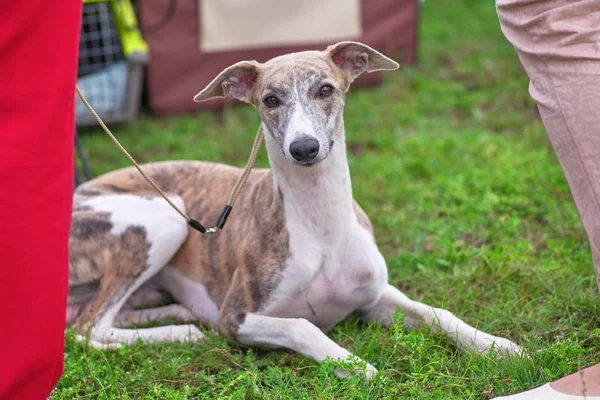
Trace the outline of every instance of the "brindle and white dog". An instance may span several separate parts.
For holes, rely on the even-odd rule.
[[[230,340],[243,345],[290,349],[313,359],[359,360],[324,334],[351,313],[359,312],[363,320],[390,324],[398,308],[405,312],[407,328],[425,324],[447,335],[459,348],[485,353],[494,346],[502,354],[521,354],[520,348],[511,341],[476,330],[448,311],[413,301],[388,283],[387,265],[376,244],[369,218],[353,199],[346,152],[343,113],[345,94],[353,80],[363,73],[398,69],[398,64],[368,46],[354,42],[341,42],[322,51],[307,51],[280,56],[265,63],[246,61],[228,67],[194,98],[198,101],[225,96],[253,104],[261,115],[271,170],[253,170],[224,231],[208,237],[189,229],[185,220],[156,195],[134,168],[120,169],[79,186],[75,193],[70,249],[70,317],[75,329],[99,347],[107,348],[141,339],[154,342],[163,341],[198,340],[204,336],[195,325],[175,325],[142,329],[122,329],[127,323],[168,316],[206,321]],[[190,161],[172,161],[148,164],[142,167],[178,206],[207,221],[217,218],[242,170],[219,164]],[[171,294],[178,304],[138,312],[123,306],[130,301],[132,307],[158,294],[147,288],[150,283]],[[366,364],[367,377],[377,370]]]

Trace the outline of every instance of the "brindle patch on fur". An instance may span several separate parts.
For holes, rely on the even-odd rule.
[[[70,270],[69,277],[69,285],[79,285],[92,282],[98,280],[101,275],[98,265],[99,261],[97,257],[104,241],[104,237],[109,233],[113,226],[110,220],[110,213],[95,211],[89,207],[81,205],[76,198],[72,216],[70,237],[69,240],[69,266]]]
[[[98,190],[86,189],[80,189],[78,188],[76,193],[80,196],[85,196],[89,197],[101,195],[103,193],[102,192]]]
[[[373,235],[374,234],[374,230],[371,222],[369,218],[356,201],[354,201],[354,211],[357,218],[359,224]]]
[[[108,218],[102,218],[106,215],[95,215],[93,214],[88,216],[83,215],[73,218],[71,226],[71,235],[81,240],[88,240],[94,237],[100,237],[108,233],[112,229],[113,225]]]
[[[271,185],[268,189],[258,185],[253,188],[249,202],[256,211],[247,215],[254,216],[248,223],[252,228],[243,242],[244,257],[238,261],[239,265],[233,280],[221,309],[221,317],[220,328],[226,336],[234,338],[239,327],[239,319],[228,317],[242,310],[246,312],[256,312],[261,310],[268,301],[270,295],[280,281],[283,268],[287,259],[291,256],[289,248],[289,234],[285,225],[285,215],[283,207],[283,193],[278,189],[276,193],[272,185],[272,178],[269,173],[262,181],[263,185]],[[265,192],[270,195],[265,197]]]
[[[231,288],[235,288],[237,290],[230,290],[226,298],[220,311],[219,326],[219,331],[230,340],[237,341],[237,333],[240,325],[245,320],[247,307],[246,297],[243,289],[245,285],[242,278],[242,274],[241,270],[237,270],[232,277]]]
[[[72,237],[70,244],[71,255],[70,286],[86,284],[97,281],[100,283],[93,299],[81,308],[73,326],[77,331],[82,332],[92,325],[103,316],[109,306],[117,302],[135,281],[138,276],[148,267],[148,255],[151,245],[147,240],[147,234],[145,228],[138,226],[130,226],[120,235],[100,234],[88,239]],[[78,282],[73,280],[78,277]],[[83,275],[82,271],[88,273]]]

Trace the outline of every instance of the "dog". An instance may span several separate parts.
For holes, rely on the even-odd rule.
[[[375,50],[359,42],[345,41],[329,46],[325,51],[306,51],[279,56],[264,63],[241,61],[227,68],[193,99],[198,102],[224,96],[251,104],[260,112],[271,169],[253,169],[224,230],[211,236],[194,231],[164,200],[156,195],[133,167],[114,171],[82,184],[75,190],[70,241],[69,318],[74,329],[98,348],[109,348],[141,339],[152,342],[200,340],[205,336],[193,323],[127,330],[127,324],[168,317],[205,322],[233,342],[243,346],[289,349],[320,362],[328,359],[354,363],[370,378],[377,370],[328,338],[326,332],[354,312],[364,321],[391,325],[398,310],[404,311],[406,328],[425,325],[445,334],[460,350],[487,353],[493,347],[502,355],[520,355],[522,350],[508,339],[493,336],[471,327],[449,311],[413,301],[389,283],[386,263],[378,248],[369,218],[354,200],[347,158],[343,114],[345,94],[354,80],[363,73],[396,70],[399,64]],[[216,218],[242,171],[226,165],[195,161],[171,161],[146,164],[142,167],[177,206],[205,219]],[[145,301],[154,306],[161,301],[161,290],[172,295],[177,304],[142,310],[134,309]],[[337,369],[339,376],[348,376],[348,370]]]

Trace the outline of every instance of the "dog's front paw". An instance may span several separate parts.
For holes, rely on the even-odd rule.
[[[89,346],[94,349],[99,350],[106,350],[104,351],[117,350],[123,348],[123,344],[119,343],[101,342],[82,335],[75,335],[75,340],[83,343]]]
[[[375,367],[368,363],[367,362],[364,372],[365,376],[367,380],[369,380],[376,376],[379,372]]]
[[[486,340],[487,343],[483,345],[483,348],[480,348],[480,352],[484,355],[486,355],[493,351],[493,354],[498,357],[528,357],[524,349],[519,346],[510,340],[505,338],[497,337],[493,336]]]
[[[185,339],[185,341],[192,343],[203,341],[206,337],[202,331],[194,325],[189,325],[189,333],[188,335]]]
[[[368,381],[374,377],[378,374],[378,370],[372,365],[361,360],[360,360],[347,366],[335,368],[336,375],[341,378],[347,378],[354,375],[363,375]]]

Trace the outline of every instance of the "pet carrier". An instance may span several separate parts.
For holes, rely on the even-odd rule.
[[[139,112],[143,82],[143,70],[148,58],[148,49],[138,29],[135,13],[129,0],[83,0],[82,23],[81,25],[77,83],[89,102],[106,123],[130,122],[136,118]],[[75,187],[93,177],[90,170],[76,129],[75,136],[76,151],[82,168],[75,167]],[[96,121],[78,97],[76,97],[76,128],[82,127],[97,125]]]
[[[80,38],[78,70],[78,85],[90,103],[106,123],[130,122],[136,118],[139,112],[143,82],[143,69],[147,61],[148,49],[139,32],[134,11],[129,0],[84,0]],[[76,97],[76,127],[92,126],[97,123],[81,101]]]

